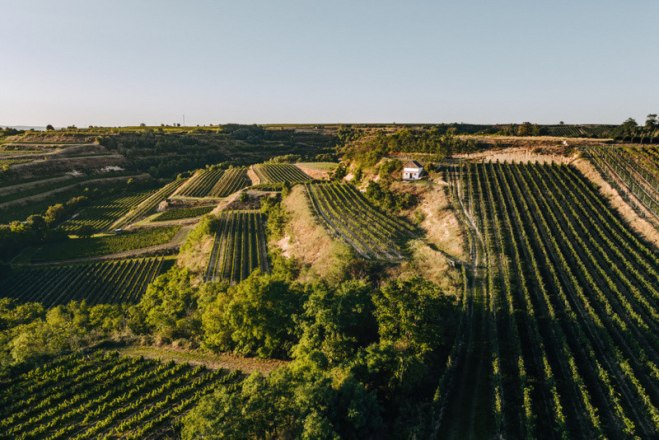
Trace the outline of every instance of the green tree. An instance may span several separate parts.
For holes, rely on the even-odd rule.
[[[202,321],[205,346],[218,351],[234,351],[238,353],[263,357],[288,357],[292,347],[297,341],[297,333],[296,318],[302,312],[303,293],[297,286],[268,274],[262,275],[257,271],[240,283],[229,288],[225,294],[219,295],[203,310]]]
[[[182,439],[218,438],[273,439],[336,439],[341,438],[354,439],[375,438],[382,425],[379,409],[375,396],[350,376],[334,380],[325,374],[302,375],[288,368],[280,368],[266,377],[254,374],[247,378],[236,393],[229,391],[224,387],[205,398],[183,418]]]
[[[408,280],[396,280],[385,285],[374,295],[373,300],[375,307],[375,316],[378,322],[379,333],[382,340],[416,347],[422,351],[430,351],[435,347],[445,342],[445,333],[450,326],[451,318],[452,301],[448,296],[444,295],[437,285],[420,277],[416,277]]]
[[[305,304],[300,326],[302,333],[301,339],[295,350],[296,359],[307,356],[316,351],[321,352],[331,367],[340,363],[352,361],[357,350],[377,340],[377,324],[373,316],[374,307],[371,299],[372,291],[370,286],[364,281],[351,280],[342,283],[334,289],[324,284],[314,286]]]
[[[197,305],[198,291],[192,284],[191,275],[188,270],[174,266],[171,270],[160,276],[150,285],[137,306],[140,314],[133,322],[143,321],[146,328],[141,330],[146,330],[159,337],[169,340],[180,338],[194,339],[199,336],[200,322],[199,313]]]

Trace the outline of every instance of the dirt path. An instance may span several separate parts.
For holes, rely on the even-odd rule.
[[[119,353],[126,356],[139,357],[164,361],[173,361],[179,363],[185,363],[204,366],[211,369],[220,369],[237,370],[248,374],[256,372],[267,374],[280,367],[287,365],[287,361],[271,359],[264,359],[243,357],[227,353],[215,354],[192,350],[179,349],[171,347],[130,346],[117,349]]]
[[[257,185],[261,183],[259,176],[256,173],[253,168],[253,166],[249,166],[247,170],[247,174],[251,181],[252,181],[252,185]]]
[[[149,175],[145,173],[144,174],[102,178],[97,178],[83,181],[72,184],[34,195],[2,203],[0,203],[0,209],[20,204],[31,201],[36,201],[44,199],[51,195],[66,191],[77,186],[97,183],[102,182],[108,182],[120,180],[125,180],[130,178],[137,179],[147,178]]]

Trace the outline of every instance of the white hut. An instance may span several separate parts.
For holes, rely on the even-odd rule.
[[[416,161],[413,160],[405,164],[403,170],[403,180],[408,180],[408,181],[421,179],[422,173],[423,175],[424,170],[423,166]]]

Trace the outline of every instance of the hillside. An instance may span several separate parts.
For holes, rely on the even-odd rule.
[[[268,438],[322,438],[320,426],[337,438],[655,438],[659,402],[658,363],[659,235],[654,219],[659,171],[655,147],[590,138],[440,132],[437,127],[361,126],[265,127],[231,126],[200,129],[159,128],[89,129],[87,133],[28,133],[5,139],[2,153],[25,162],[10,165],[0,186],[0,258],[0,385],[0,425],[11,437],[51,437],[193,438],[201,428],[211,437],[238,432]],[[402,181],[403,166],[414,158],[425,168],[420,180]],[[100,167],[120,156],[121,167],[101,172]]]

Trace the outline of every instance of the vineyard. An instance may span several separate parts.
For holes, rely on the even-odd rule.
[[[221,214],[205,277],[207,281],[226,280],[232,283],[237,282],[247,277],[254,269],[259,269],[263,272],[269,272],[267,246],[264,228],[264,215],[257,211],[226,211]]]
[[[214,371],[185,364],[165,363],[139,358],[123,357],[111,352],[95,352],[91,354],[74,354],[61,356],[38,367],[5,380],[0,384],[5,391],[0,397],[0,431],[3,437],[12,438],[84,439],[93,438],[117,438],[130,439],[159,438],[171,434],[172,427],[201,397],[220,387],[228,387],[231,391],[239,385],[240,377],[238,373],[221,370]]]
[[[295,165],[287,164],[269,164],[262,164],[254,165],[253,169],[258,176],[262,183],[266,184],[273,183],[279,183],[283,182],[294,183],[306,182],[313,179],[312,178]]]
[[[148,198],[154,191],[143,191],[133,194],[103,199],[83,209],[82,211],[60,225],[60,229],[69,234],[93,233],[100,232],[107,229],[112,223],[126,214],[134,207],[138,205]]]
[[[169,221],[190,218],[198,217],[208,213],[214,209],[215,205],[207,206],[195,207],[172,209],[168,210],[157,215],[152,221],[158,222],[165,221]]]
[[[344,241],[364,258],[394,261],[404,258],[403,243],[414,235],[414,228],[406,222],[391,217],[374,208],[364,196],[352,184],[322,183],[309,183],[305,186],[312,208],[320,222],[333,234]]]
[[[506,438],[591,438],[656,437],[659,418],[658,340],[659,260],[654,249],[637,238],[602,199],[592,184],[573,168],[565,165],[515,165],[499,163],[453,166],[446,171],[455,206],[461,207],[474,269],[465,274],[465,290],[461,298],[463,317],[454,348],[436,393],[435,429],[447,438],[492,436]]]
[[[133,222],[151,213],[163,201],[173,194],[176,190],[183,182],[183,180],[176,180],[166,185],[154,193],[136,206],[127,214],[112,224],[111,228],[120,228]]]
[[[225,197],[243,188],[251,185],[251,181],[247,175],[247,170],[243,167],[238,168],[232,168],[225,171],[220,169],[206,170],[196,173],[176,195],[186,197]]]
[[[38,301],[49,307],[67,303],[72,300],[86,300],[87,304],[114,303],[137,303],[146,289],[148,284],[171,265],[171,261],[160,258],[143,258],[64,266],[24,267],[14,269],[0,280],[0,295],[15,298],[22,302]]]
[[[645,207],[654,217],[655,222],[659,220],[659,146],[607,146],[605,147],[590,147],[586,149],[587,154],[600,173],[617,189],[623,188],[631,193],[639,203]],[[623,198],[626,193],[622,192]],[[631,200],[632,204],[637,203]]]
[[[24,254],[19,257],[21,262],[46,262],[90,258],[154,246],[162,245],[171,241],[180,229],[180,226],[161,226],[163,227],[141,229],[116,235],[79,238],[45,244],[39,248],[27,249]]]
[[[224,173],[224,169],[207,169],[199,171],[193,175],[177,193],[177,195],[187,197],[204,197],[208,195],[211,189],[217,183]]]

